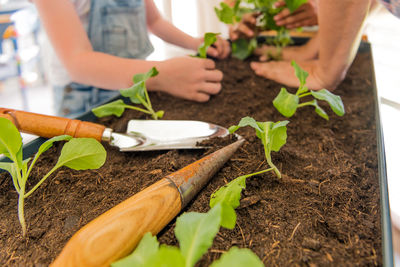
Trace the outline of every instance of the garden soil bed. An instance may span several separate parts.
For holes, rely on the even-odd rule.
[[[372,61],[369,53],[358,54],[345,80],[334,93],[341,95],[347,111],[342,118],[332,113],[327,105],[322,104],[330,116],[329,122],[316,115],[311,107],[302,108],[289,120],[287,144],[277,153],[273,152],[273,161],[284,175],[280,181],[271,172],[248,179],[247,188],[243,191],[241,205],[238,209],[238,220],[234,230],[222,229],[215,239],[212,247],[197,265],[206,267],[232,246],[251,248],[267,266],[355,266],[382,265],[382,258],[378,171],[373,84]],[[100,170],[76,171],[64,168],[50,178],[26,201],[25,212],[28,225],[28,237],[23,239],[17,216],[17,195],[8,174],[0,172],[0,266],[45,266],[52,262],[72,235],[80,228],[107,210],[165,176],[187,165],[218,148],[229,140],[216,140],[214,148],[207,150],[180,150],[153,152],[135,152],[123,153],[112,147],[106,146],[108,154],[106,164]],[[256,76],[249,67],[249,63],[231,59],[216,64],[225,73],[222,92],[206,103],[196,103],[174,98],[164,94],[154,93],[150,96],[156,110],[165,109],[165,119],[186,119],[206,121],[228,127],[239,122],[242,117],[251,116],[260,121],[276,121],[285,119],[273,108],[272,101],[282,87],[278,84]],[[262,146],[251,128],[244,128],[237,131],[248,140],[188,206],[185,211],[207,212],[210,193],[236,177],[267,168]],[[57,145],[43,155],[32,174],[31,181],[36,181],[54,165],[61,146]],[[101,119],[100,122],[119,131],[124,131],[127,121],[132,118],[145,118],[140,114],[129,110],[120,119],[112,118]],[[160,242],[172,245],[177,245],[173,230],[176,221],[172,221],[159,235]]]

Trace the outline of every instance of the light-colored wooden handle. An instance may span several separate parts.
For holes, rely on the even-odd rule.
[[[23,132],[36,135],[47,138],[66,134],[75,137],[86,137],[93,138],[99,141],[101,141],[105,126],[99,124],[65,118],[21,111],[10,109],[0,108],[0,117],[6,118],[13,122],[18,129]]]
[[[78,266],[82,267],[91,266],[108,266],[113,262],[127,255],[134,249],[145,233],[150,232],[155,235],[165,227],[181,210],[181,199],[180,194],[173,182],[168,179],[164,178],[116,206],[95,219],[82,228],[71,238],[58,257],[52,264],[53,267]]]

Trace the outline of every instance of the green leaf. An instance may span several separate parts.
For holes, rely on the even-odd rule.
[[[159,73],[157,69],[154,67],[151,69],[146,73],[141,74],[141,73],[134,75],[133,79],[134,85],[129,88],[120,90],[121,95],[125,97],[129,97],[132,103],[138,104],[142,104],[141,98],[144,101],[146,101],[146,81],[150,78],[155,76]]]
[[[185,213],[176,220],[175,235],[179,241],[181,252],[186,261],[186,266],[194,266],[195,264],[201,257],[211,246],[214,238],[219,230],[221,218],[221,205],[216,205],[206,213],[197,213],[195,212]]]
[[[289,10],[291,13],[295,11],[302,5],[308,2],[306,1],[308,0],[285,0],[286,5]]]
[[[305,85],[307,77],[308,77],[308,72],[304,71],[293,59],[291,63],[295,70],[295,74],[298,79],[299,79],[300,83],[300,88],[301,88]]]
[[[142,81],[146,81],[150,78],[155,76],[159,74],[158,70],[154,67],[147,72],[148,73],[140,74],[141,73],[134,75],[133,80],[134,83],[138,83]]]
[[[323,90],[315,91],[311,91],[311,93],[316,99],[321,100],[327,101],[334,112],[336,114],[339,116],[343,116],[345,113],[345,109],[342,101],[340,96],[338,96],[325,89],[321,89]]]
[[[13,157],[16,158],[17,153],[21,150],[22,146],[22,139],[20,134],[18,130],[10,120],[4,118],[0,118],[0,154],[4,154],[4,155],[12,160]],[[22,158],[21,161],[22,163]]]
[[[146,88],[145,81],[137,81],[132,87],[125,89],[121,89],[120,91],[121,95],[125,97],[129,97],[131,102],[135,104],[140,104],[142,103],[141,99],[144,100],[145,100],[145,92]]]
[[[73,138],[63,146],[60,156],[56,165],[56,167],[66,166],[72,169],[78,170],[95,169],[100,168],[104,164],[106,157],[106,152],[104,148],[97,140],[90,138]]]
[[[290,122],[286,120],[279,122],[273,123],[272,128],[270,131],[268,131],[270,143],[270,147],[272,151],[278,152],[283,145],[286,144],[287,134],[287,130],[286,125]]]
[[[176,247],[171,246],[161,245],[159,250],[155,256],[147,262],[144,266],[159,267],[184,267],[185,265],[185,260],[180,250]],[[136,267],[138,265],[129,265],[129,267],[135,266]]]
[[[207,49],[213,44],[217,41],[217,35],[219,35],[219,33],[205,33],[204,38],[204,42],[200,45],[198,49],[199,57],[202,58],[206,58],[207,56]]]
[[[0,169],[2,169],[10,173],[11,176],[16,178],[17,176],[17,171],[15,167],[15,163],[11,162],[0,162]]]
[[[246,248],[240,249],[236,247],[232,247],[228,252],[222,255],[220,259],[212,263],[211,267],[240,267],[245,266],[258,267],[262,267],[264,266],[263,262],[259,259],[257,255],[249,249]]]
[[[54,142],[63,141],[68,141],[72,139],[72,137],[68,135],[61,135],[52,138],[46,141],[40,146],[36,155],[40,155],[41,154],[48,150],[50,148],[51,148]]]
[[[113,115],[120,117],[123,113],[124,112],[127,105],[120,99],[98,107],[92,109],[92,112],[98,117],[103,117]]]
[[[243,118],[242,118],[239,123],[240,124],[229,127],[229,133],[233,133],[240,128],[247,126],[251,126],[253,128],[257,130],[255,131],[263,131],[258,124],[252,117],[247,116]]]
[[[243,60],[250,56],[253,52],[254,50],[257,46],[257,40],[254,38],[249,40],[242,38],[240,38],[232,42],[232,56],[238,59]]]
[[[327,113],[318,105],[317,100],[313,99],[315,100],[313,100],[309,102],[310,104],[311,105],[315,107],[315,112],[320,116],[326,120],[329,120],[329,117]]]
[[[235,21],[235,10],[225,3],[221,1],[220,5],[220,9],[219,10],[216,6],[214,9],[217,16],[221,22],[228,24],[233,24]]]
[[[299,98],[297,95],[289,93],[286,89],[287,88],[281,88],[281,90],[277,97],[273,100],[273,104],[276,109],[284,116],[286,117],[290,117],[294,115],[298,106],[299,102]]]
[[[222,210],[221,217],[221,226],[229,229],[233,229],[236,224],[236,215],[235,210],[240,204],[241,194],[242,190],[246,188],[246,181],[247,175],[241,176],[233,180],[224,186],[220,188],[215,192],[211,195],[210,202],[210,207],[212,208],[220,202]]]
[[[143,237],[133,253],[126,257],[116,262],[115,262],[110,266],[114,267],[135,266],[149,266],[148,263],[158,252],[159,248],[159,244],[155,235],[153,238],[152,234],[148,231]]]

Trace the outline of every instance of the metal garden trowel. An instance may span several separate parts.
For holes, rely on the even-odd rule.
[[[10,109],[0,108],[0,116],[11,120],[20,131],[27,133],[36,135],[47,138],[65,134],[75,137],[86,137],[93,138],[99,141],[105,141],[118,148],[122,151],[140,151],[157,150],[180,149],[198,149],[203,147],[196,144],[208,138],[217,137],[223,137],[229,134],[227,129],[217,125],[205,122],[184,120],[133,120],[129,121],[126,133],[116,133],[111,129],[99,124],[83,121],[22,111]]]

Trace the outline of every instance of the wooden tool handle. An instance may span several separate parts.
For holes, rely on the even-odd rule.
[[[76,266],[108,266],[113,262],[129,254],[137,245],[145,233],[150,232],[155,235],[165,227],[179,212],[181,208],[181,201],[180,194],[175,185],[168,179],[164,178],[116,206],[95,219],[82,228],[71,238],[58,257],[50,266],[67,266],[71,267]]]
[[[101,141],[105,126],[98,124],[65,118],[21,111],[10,109],[0,108],[0,117],[6,118],[13,122],[18,129],[23,132],[32,134],[47,138],[66,134],[75,137],[86,137],[93,138],[99,141]]]

